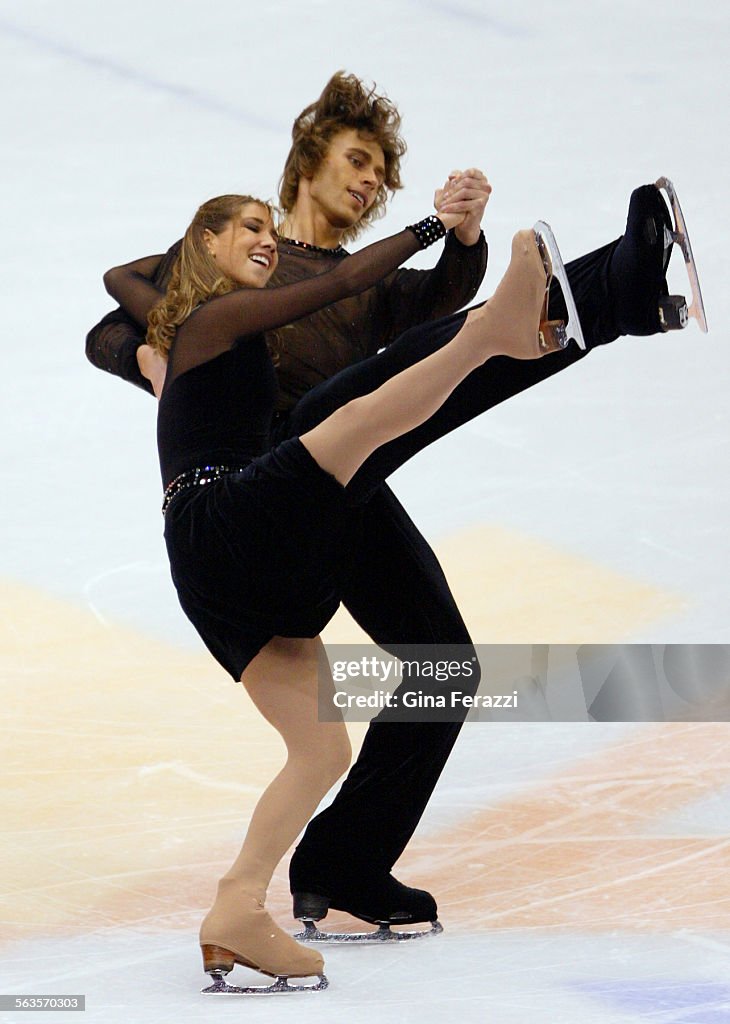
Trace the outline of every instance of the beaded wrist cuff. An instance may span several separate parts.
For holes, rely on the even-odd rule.
[[[441,220],[436,215],[431,215],[416,223],[407,227],[407,229],[412,231],[415,235],[421,247],[426,248],[446,235],[447,230]]]

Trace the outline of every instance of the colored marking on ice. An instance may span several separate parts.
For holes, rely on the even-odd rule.
[[[572,986],[580,993],[599,997],[613,1008],[638,1014],[651,1014],[652,1018],[665,1019],[663,1014],[672,1014],[666,1019],[675,1024],[727,1024],[730,1010],[730,987],[707,981],[686,981],[674,983],[651,979],[645,980],[628,979],[582,983]]]
[[[724,724],[665,723],[651,726],[592,757],[576,759],[572,766],[519,794],[468,815],[460,825],[412,844],[402,858],[402,872],[418,879],[423,887],[440,894],[439,905],[444,920],[455,919],[460,929],[555,928],[592,932],[659,933],[686,928],[695,931],[725,931],[730,900],[730,839],[713,835],[655,835],[656,825],[726,786],[730,753]]]
[[[687,605],[683,597],[559,548],[533,536],[496,526],[486,525],[467,528],[438,542],[435,549],[471,635],[476,643],[586,644],[630,642],[638,630],[679,613]],[[322,633],[326,643],[365,643],[368,639],[342,608]]]
[[[13,696],[8,712],[6,771],[14,777],[4,803],[15,837],[2,862],[7,891],[0,901],[7,936],[31,936],[39,928],[85,929],[111,923],[159,920],[164,911],[194,915],[198,906],[201,868],[223,871],[242,818],[254,805],[257,792],[280,766],[284,751],[272,730],[206,654],[194,654],[117,626],[104,626],[91,614],[19,584],[0,586],[4,678]],[[679,723],[651,726],[619,746],[576,762],[517,796],[477,810],[457,826],[414,842],[403,857],[403,872],[439,894],[444,920],[458,930],[577,928],[582,931],[675,932],[679,928],[722,931],[729,897],[730,840],[718,835],[656,834],[657,825],[727,785],[729,749],[725,730],[711,724]],[[549,589],[555,597],[558,577],[570,580],[566,591],[585,599],[584,581],[597,584],[595,573],[572,578],[569,563],[536,560],[539,550],[518,545],[532,568],[551,569]],[[143,767],[181,761],[210,784],[194,785],[179,772],[145,771]],[[211,800],[211,791],[235,780],[240,787],[230,808]],[[274,886],[272,911],[289,913],[287,885]],[[508,582],[515,569],[511,557],[501,573],[492,558],[490,583]],[[624,581],[614,580],[621,605],[632,593]],[[604,600],[613,591],[605,580],[598,589]],[[90,867],[78,869],[82,850]],[[342,921],[332,914],[332,926],[341,929]]]

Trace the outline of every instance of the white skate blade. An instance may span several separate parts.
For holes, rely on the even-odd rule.
[[[566,270],[554,235],[550,225],[543,221],[537,221],[533,229],[536,235],[543,241],[551,260],[553,277],[557,278],[561,286],[568,316],[565,326],[567,340],[573,338],[582,350],[587,349],[575,302],[568,280]]]
[[[437,921],[431,922],[431,929],[410,932],[402,931],[392,931],[389,924],[381,924],[375,932],[342,933],[330,932],[320,930],[314,921],[303,919],[305,930],[293,936],[298,942],[313,942],[327,944],[360,944],[394,942],[399,942],[425,938],[443,933],[443,926]]]
[[[671,208],[675,226],[675,230],[672,234],[672,239],[680,248],[683,255],[692,293],[692,302],[688,310],[688,316],[695,318],[702,332],[707,334],[708,330],[705,309],[702,297],[698,274],[684,217],[672,180],[661,176],[655,183],[656,188],[666,193]]]
[[[207,994],[212,993],[258,995],[278,995],[322,991],[328,988],[329,983],[325,975],[320,975],[316,984],[308,985],[290,985],[288,976],[278,976],[272,984],[267,986],[236,986],[228,985],[223,975],[210,972],[214,980],[212,985],[200,991]]]

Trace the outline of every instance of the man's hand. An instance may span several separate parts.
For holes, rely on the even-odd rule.
[[[455,229],[456,236],[464,245],[474,245],[479,239],[481,228],[481,222],[492,188],[483,172],[475,168],[471,168],[465,171],[452,171],[442,189],[437,191],[435,201],[437,212],[450,214],[463,213],[465,218]]]
[[[151,382],[155,396],[159,400],[164,383],[167,367],[167,360],[148,344],[143,344],[137,350],[137,362],[142,375]]]

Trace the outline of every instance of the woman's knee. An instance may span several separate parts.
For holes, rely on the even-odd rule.
[[[352,749],[345,727],[328,723],[317,731],[316,737],[302,735],[299,741],[290,742],[287,746],[290,760],[298,761],[298,771],[312,776],[322,787],[324,793],[348,770],[352,755]]]

